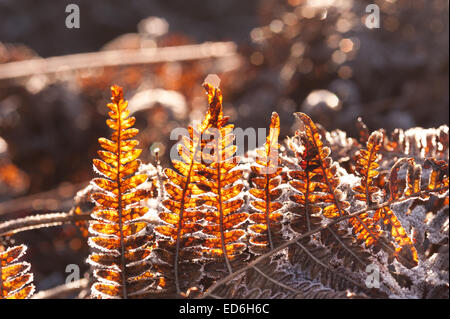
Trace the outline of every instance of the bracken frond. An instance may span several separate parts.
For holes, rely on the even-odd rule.
[[[428,200],[431,194],[441,197],[448,196],[449,183],[448,164],[445,160],[437,160],[434,158],[427,158],[423,166],[424,169],[430,169],[428,184],[423,189],[421,184],[422,180],[422,166],[416,164],[414,158],[401,158],[395,163],[391,169],[389,177],[389,182],[390,202],[401,200],[403,198],[417,198],[423,200]],[[409,261],[407,266],[415,266],[418,262],[418,253],[412,241],[403,227],[401,223],[390,207],[386,206],[377,210],[374,216],[375,221],[381,220],[387,226],[391,228],[391,234],[397,244],[396,253],[396,257],[401,256],[400,262],[404,259]],[[399,171],[405,165],[407,165],[406,176],[405,189],[403,190],[399,177]]]
[[[333,165],[332,159],[329,157],[330,153],[330,149],[324,146],[319,133],[314,123],[306,114],[298,112],[294,115],[303,122],[304,128],[303,132],[307,138],[303,140],[308,144],[304,145],[305,149],[303,157],[307,166],[304,168],[314,179],[307,189],[324,193],[320,195],[311,195],[312,200],[311,203],[320,202],[324,203],[322,210],[323,216],[330,219],[345,215],[345,210],[350,206],[348,202],[340,200],[337,188],[339,184],[339,179],[337,176],[337,165]],[[296,185],[291,185],[295,187]]]
[[[373,132],[370,136],[367,142],[367,149],[362,149],[357,156],[356,170],[362,178],[360,184],[352,188],[355,193],[354,199],[364,202],[366,208],[370,207],[374,201],[373,200],[373,196],[379,194],[381,190],[375,184],[374,179],[379,175],[378,170],[379,166],[378,161],[380,157],[379,152],[381,147],[382,137],[381,133],[377,132]],[[348,220],[353,229],[353,233],[357,236],[357,241],[363,241],[367,247],[375,245],[382,234],[382,231],[379,225],[375,225],[373,218],[369,216],[369,212],[366,212]]]
[[[301,145],[296,145],[291,141],[288,146],[294,150],[299,161],[300,170],[289,171],[290,185],[296,193],[289,197],[297,205],[292,211],[298,221],[291,222],[291,227],[294,231],[297,224],[297,232],[301,234],[316,228],[320,225],[320,215],[331,220],[348,214],[347,210],[350,205],[347,201],[341,200],[341,192],[337,189],[340,182],[337,173],[337,166],[330,157],[330,149],[323,145],[319,132],[312,120],[304,113],[295,113],[296,117],[303,123],[303,131],[297,132]],[[321,232],[321,242],[347,264],[351,263],[358,267],[363,268],[369,263],[367,259],[370,255],[361,247],[357,245],[354,239],[336,225],[332,225]]]
[[[252,165],[251,169],[255,176],[251,180],[254,187],[248,191],[255,199],[250,201],[250,205],[255,210],[250,215],[249,219],[252,223],[249,227],[251,251],[258,254],[264,251],[268,248],[273,249],[277,243],[281,242],[281,223],[283,216],[280,210],[283,206],[279,199],[283,192],[280,188],[282,167],[278,155],[279,144],[278,139],[280,127],[280,122],[278,114],[274,112],[272,115],[269,134],[266,139],[266,142],[263,148],[257,150],[256,165]]]
[[[397,254],[403,253],[402,254],[406,260],[412,261],[414,266],[418,263],[418,259],[417,252],[411,240],[402,226],[400,222],[388,205],[387,206],[377,210],[374,216],[374,221],[382,220],[385,225],[389,225],[391,228],[391,235],[395,240],[399,247],[395,249]]]
[[[232,272],[232,263],[239,263],[246,245],[241,239],[246,233],[243,223],[248,219],[248,213],[240,211],[244,202],[241,195],[244,186],[242,182],[242,170],[237,168],[239,160],[235,155],[237,147],[233,144],[235,137],[232,131],[234,126],[230,124],[226,125],[227,119],[222,114],[222,94],[220,89],[205,82],[205,87],[212,112],[210,117],[214,120],[212,126],[206,129],[204,136],[205,145],[202,151],[202,167],[198,174],[202,177],[196,186],[206,191],[202,198],[205,209],[205,219],[206,223],[202,228],[203,235],[206,237],[203,243],[203,256],[211,261],[205,268],[214,277],[213,273]],[[222,269],[224,264],[226,268]]]
[[[375,211],[373,219],[375,223],[381,220],[386,226],[390,227],[390,233],[398,246],[395,250],[395,254],[400,262],[405,262],[407,266],[415,266],[418,262],[418,257],[417,252],[411,240],[395,214],[389,206],[385,206]],[[412,159],[402,158],[395,163],[390,172],[389,179],[389,184],[390,196],[389,201],[393,201],[401,199],[404,195],[404,193],[401,189],[398,177],[399,169],[405,164],[413,165],[413,170],[415,169],[414,164]],[[412,190],[406,190],[406,194],[412,195]],[[411,172],[406,176],[409,180],[411,177]],[[415,183],[410,180],[409,183]],[[419,193],[421,191],[416,189]]]
[[[444,195],[448,193],[449,183],[449,172],[448,161],[442,160],[437,160],[433,158],[429,158],[425,161],[424,168],[428,169],[430,168],[432,169],[427,186],[427,190],[433,191],[437,191],[439,195]],[[413,192],[419,187],[420,189],[420,179],[417,175],[419,174],[414,172],[415,179],[410,188],[414,189],[411,191]]]
[[[291,272],[280,269],[276,262],[262,262],[252,267],[242,275],[211,291],[209,296],[213,298],[252,299],[346,299],[352,297],[345,291],[336,291],[316,281],[311,280],[296,276]]]
[[[147,291],[154,281],[154,275],[151,270],[151,265],[148,261],[152,250],[151,237],[146,233],[147,223],[141,218],[147,213],[148,208],[140,206],[140,201],[146,198],[148,193],[145,189],[139,188],[148,178],[145,174],[136,174],[140,164],[138,157],[142,151],[134,148],[139,143],[132,138],[139,132],[133,127],[136,118],[128,116],[127,102],[123,98],[122,88],[117,86],[111,86],[112,99],[108,106],[110,119],[105,120],[107,124],[113,131],[111,139],[99,138],[99,142],[102,148],[98,153],[100,159],[93,159],[94,169],[104,177],[92,179],[92,184],[99,190],[90,196],[96,205],[92,211],[91,215],[94,221],[90,222],[89,230],[90,234],[89,243],[94,250],[88,258],[88,263],[92,265],[96,281],[92,287],[92,296],[98,298],[119,298],[138,297]]]
[[[0,299],[29,299],[35,290],[33,283],[33,274],[29,272],[31,267],[31,265],[27,262],[17,262],[25,253],[27,249],[26,245],[21,245],[8,248],[4,251],[2,246],[0,244]]]
[[[312,163],[311,151],[314,149],[308,146],[308,137],[304,134],[297,133],[296,137],[288,140],[288,146],[294,153],[298,162],[298,169],[289,171],[288,176],[290,180],[289,184],[295,193],[290,196],[290,200],[296,204],[290,209],[294,217],[290,221],[289,226],[295,233],[299,234],[304,233],[319,226],[321,222],[319,215],[321,211],[320,205],[320,198],[318,192],[325,189],[323,184],[319,184],[321,175],[313,171],[319,168]]]
[[[210,128],[220,127],[226,122],[227,118],[223,116],[222,105],[222,96],[219,89],[215,91],[209,84],[205,84],[209,104],[209,108],[203,120],[197,127],[188,126],[189,137],[184,135],[178,147],[178,154],[181,160],[173,159],[172,163],[175,169],[165,169],[167,180],[164,186],[168,198],[162,202],[164,210],[159,213],[159,217],[163,221],[163,225],[155,227],[156,232],[164,237],[158,241],[158,247],[154,250],[160,260],[156,268],[163,274],[168,292],[174,287],[177,294],[183,293],[201,278],[200,272],[202,266],[197,262],[202,256],[202,245],[203,241],[197,233],[203,229],[200,223],[205,217],[205,213],[199,207],[205,201],[199,197],[208,190],[205,184],[210,183],[204,176],[204,166],[202,159],[204,155],[203,151],[206,145],[204,138]]]

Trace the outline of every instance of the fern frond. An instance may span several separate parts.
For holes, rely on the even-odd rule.
[[[429,158],[425,161],[424,168],[432,168],[429,179],[427,189],[431,191],[437,191],[437,194],[442,196],[448,193],[449,183],[449,172],[448,161],[442,160],[437,160],[433,158]],[[417,180],[414,181],[414,187],[409,187],[414,189],[413,191],[420,187],[420,178],[416,177]],[[415,176],[420,173],[414,173]]]
[[[178,153],[181,160],[173,159],[172,163],[175,169],[165,169],[167,180],[163,185],[168,198],[162,202],[164,210],[158,214],[164,225],[155,227],[155,231],[165,239],[158,240],[158,247],[155,251],[161,262],[156,266],[161,272],[165,279],[165,287],[169,292],[173,286],[177,294],[183,293],[192,285],[201,279],[200,271],[201,267],[196,261],[202,257],[202,249],[201,245],[203,241],[196,233],[203,229],[200,223],[205,217],[204,212],[199,208],[203,200],[199,197],[206,192],[205,185],[201,186],[198,184],[205,178],[201,175],[203,167],[202,158],[206,142],[203,138],[209,128],[221,126],[228,119],[223,116],[222,107],[222,94],[215,94],[212,87],[204,84],[208,94],[209,108],[203,120],[196,128],[192,126],[188,127],[189,136],[183,136],[181,143],[178,147]]]
[[[374,216],[374,221],[382,220],[385,225],[389,225],[391,228],[391,235],[395,240],[399,247],[396,250],[397,255],[401,253],[407,261],[412,261],[413,265],[417,265],[418,259],[417,252],[411,240],[407,234],[405,230],[398,219],[389,206],[387,206],[377,210]],[[400,259],[401,263],[403,261]]]
[[[426,159],[423,168],[432,170],[429,175],[428,185],[423,189],[421,184],[422,178],[422,167],[415,163],[414,158],[401,158],[392,167],[389,178],[389,186],[390,196],[389,201],[397,201],[403,198],[407,199],[416,198],[423,200],[427,199],[432,195],[443,197],[448,196],[449,186],[448,161],[431,158]],[[414,266],[418,264],[418,253],[406,231],[397,217],[389,206],[376,210],[374,217],[374,221],[381,220],[387,226],[391,228],[391,234],[397,244],[396,252],[396,256],[402,256]],[[405,165],[407,165],[405,188],[403,191],[399,177],[399,171]]]
[[[304,233],[319,226],[321,222],[319,215],[321,211],[319,204],[321,203],[320,198],[321,192],[327,188],[320,181],[321,177],[320,172],[317,172],[318,166],[314,161],[313,148],[310,146],[308,138],[305,134],[297,134],[296,139],[292,139],[288,140],[288,146],[294,153],[298,162],[297,169],[289,171],[288,176],[290,180],[289,184],[295,193],[290,196],[290,200],[296,205],[291,209],[291,213],[295,216],[290,221],[289,226],[291,230],[298,234]]]
[[[399,257],[400,253],[403,257],[398,260],[401,262],[406,260],[406,263],[415,266],[418,262],[418,257],[417,252],[411,240],[395,214],[394,214],[389,205],[376,210],[373,218],[374,222],[382,221],[387,226],[391,227],[391,234],[398,246],[396,249],[396,256]],[[398,178],[398,174],[401,167],[405,164],[411,164],[412,159],[402,158],[395,163],[390,172],[389,179],[389,184],[390,196],[389,201],[393,201],[400,200],[404,194],[400,188],[400,184]],[[407,190],[406,193],[410,195],[412,194],[412,190]],[[411,178],[411,174],[407,174],[409,179]],[[409,181],[412,185],[416,182]]]
[[[33,274],[29,272],[31,267],[31,265],[27,262],[17,262],[26,252],[27,248],[25,245],[19,245],[7,249],[3,251],[3,246],[0,246],[0,299],[27,299],[31,297],[35,290],[35,287],[32,282],[33,280]]]
[[[206,208],[205,219],[207,224],[202,227],[202,232],[206,237],[204,243],[204,257],[211,260],[209,267],[210,272],[221,272],[221,266],[225,263],[227,272],[232,273],[232,262],[239,262],[238,256],[244,251],[246,245],[241,238],[246,234],[246,230],[241,226],[248,218],[248,213],[241,211],[244,201],[240,196],[243,188],[242,179],[242,170],[237,168],[239,159],[234,156],[237,148],[233,143],[235,137],[232,131],[234,126],[230,124],[226,125],[228,119],[222,116],[222,94],[220,89],[206,82],[204,85],[210,105],[212,124],[205,132],[205,140],[206,144],[202,152],[202,167],[199,173],[201,177],[197,187],[208,191],[202,199]]]
[[[379,194],[381,190],[375,184],[374,179],[379,175],[378,170],[379,166],[378,161],[380,156],[379,152],[381,148],[382,136],[380,132],[374,132],[369,136],[367,143],[367,149],[362,149],[357,156],[357,162],[356,169],[361,177],[361,181],[360,184],[352,188],[355,193],[354,199],[364,202],[366,208],[370,207],[373,202],[373,196]],[[379,225],[375,225],[373,218],[367,212],[348,220],[353,229],[353,233],[357,236],[357,240],[365,242],[366,248],[375,245],[382,234],[382,231]]]
[[[290,199],[297,204],[292,213],[304,221],[299,223],[293,222],[291,228],[297,224],[299,229],[298,233],[305,233],[320,225],[320,216],[330,219],[334,219],[348,215],[347,209],[351,206],[347,201],[341,200],[341,192],[337,189],[340,182],[337,173],[338,167],[330,157],[330,149],[324,146],[318,130],[313,122],[305,113],[295,113],[296,117],[303,123],[303,131],[296,133],[299,137],[301,145],[295,145],[292,141],[289,146],[294,150],[297,156],[301,170],[288,172],[291,178],[290,185],[295,190],[295,194],[291,195]],[[336,225],[324,229],[321,233],[322,243],[330,249],[338,258],[342,259],[346,265],[350,263],[363,269],[368,263],[369,254],[362,248],[358,246],[354,239]]]
[[[277,263],[272,261],[267,263],[260,263],[251,267],[248,271],[214,290],[210,292],[209,296],[213,298],[240,299],[335,299],[346,299],[352,296],[345,291],[336,291],[321,284],[308,279],[296,276],[291,272],[279,269]]]
[[[337,267],[335,260],[336,255],[332,250],[327,247],[314,242],[311,242],[307,239],[297,241],[297,242],[289,247],[290,261],[292,265],[298,267],[304,277],[310,280],[316,280],[321,282],[325,287],[329,287],[337,291],[343,291],[347,290],[356,291],[364,291],[365,287],[352,278],[353,272],[350,272],[347,268],[341,267]],[[360,248],[358,249],[356,245],[352,250],[359,250],[358,254],[366,253]],[[328,236],[330,240],[335,240],[332,236]],[[350,238],[342,236],[345,238],[351,243]],[[327,238],[323,238],[323,242],[327,242]],[[328,242],[327,246],[331,246]]]
[[[99,190],[90,196],[96,205],[92,211],[91,215],[94,221],[90,223],[89,229],[90,235],[89,244],[94,250],[88,258],[88,263],[93,266],[96,280],[92,287],[92,296],[99,298],[126,298],[143,294],[153,284],[154,275],[151,271],[151,266],[148,261],[152,249],[149,235],[146,234],[147,223],[141,219],[147,213],[148,208],[140,206],[139,202],[147,197],[147,190],[138,187],[148,179],[145,174],[135,175],[141,163],[137,158],[141,154],[141,149],[134,149],[138,142],[132,138],[139,132],[133,127],[136,118],[128,116],[127,102],[123,98],[122,88],[117,86],[111,86],[112,99],[108,106],[110,119],[105,120],[107,124],[113,131],[111,139],[99,138],[99,142],[103,150],[98,151],[99,159],[93,159],[94,169],[104,177],[92,179],[92,184]]]
[[[282,193],[280,188],[282,167],[278,155],[279,144],[278,139],[280,127],[280,122],[278,114],[274,112],[271,119],[269,135],[268,135],[263,149],[257,150],[256,165],[251,165],[251,170],[256,176],[250,179],[255,187],[250,189],[249,192],[255,199],[250,202],[251,207],[256,211],[251,213],[249,219],[252,223],[248,228],[251,237],[249,241],[252,246],[250,248],[253,253],[260,253],[268,248],[273,249],[276,244],[281,240],[281,221],[284,217],[279,211],[283,206],[279,199]]]
[[[307,163],[309,166],[304,168],[317,180],[310,185],[311,189],[320,191],[324,193],[323,195],[317,195],[313,202],[321,202],[325,204],[322,210],[323,216],[332,219],[346,214],[346,210],[350,205],[348,202],[340,200],[337,190],[339,183],[339,179],[337,176],[337,166],[333,164],[332,159],[329,157],[330,153],[330,149],[324,146],[321,140],[320,134],[312,120],[304,113],[297,112],[295,115],[303,124],[304,128],[303,132],[306,136],[306,141],[304,158],[307,158]]]

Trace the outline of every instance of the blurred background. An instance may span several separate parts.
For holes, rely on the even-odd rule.
[[[0,222],[41,212],[64,211],[71,207],[73,195],[94,177],[91,164],[98,148],[97,137],[110,135],[104,121],[112,83],[123,86],[139,130],[143,162],[154,162],[153,149],[160,148],[162,165],[169,166],[170,131],[200,118],[207,107],[202,82],[209,73],[219,74],[224,95],[224,108],[234,124],[242,129],[267,127],[272,110],[280,114],[283,137],[292,134],[294,126],[293,112],[304,111],[328,130],[340,129],[356,137],[355,119],[360,116],[371,130],[383,127],[390,133],[394,128],[433,127],[448,123],[449,107],[449,0],[207,0],[170,0],[97,1],[0,0]],[[77,263],[84,271],[88,249],[77,227],[67,226],[24,233],[15,237],[16,241],[31,243],[28,258],[32,261],[38,289],[45,289],[64,282],[66,264]],[[80,28],[67,29],[65,7],[72,2],[80,8]],[[368,28],[366,7],[374,3],[380,10],[379,28]]]

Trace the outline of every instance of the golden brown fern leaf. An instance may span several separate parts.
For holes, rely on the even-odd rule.
[[[298,204],[301,210],[296,213],[306,220],[307,230],[311,230],[311,215],[316,215],[320,210],[326,218],[335,218],[346,214],[346,209],[350,206],[348,202],[340,200],[340,195],[336,188],[339,184],[339,180],[337,176],[337,166],[333,164],[330,156],[330,149],[324,146],[319,133],[315,125],[307,115],[299,112],[294,115],[303,123],[304,128],[302,132],[297,132],[301,145],[296,145],[291,141],[288,146],[296,153],[301,170],[293,171],[289,173],[291,187],[296,190],[296,194],[292,195],[289,199]]]
[[[358,172],[361,177],[361,183],[352,189],[355,193],[354,198],[365,203],[365,207],[368,208],[373,204],[373,196],[380,193],[380,189],[375,185],[375,178],[379,175],[378,170],[379,166],[378,161],[380,157],[379,152],[382,145],[382,134],[379,132],[373,132],[368,139],[367,144],[367,149],[361,149],[357,157],[356,171]],[[357,235],[357,240],[365,243],[366,247],[374,246],[382,234],[382,231],[379,225],[375,225],[373,218],[369,216],[368,211],[348,220],[352,226],[354,235]]]
[[[281,239],[281,222],[283,215],[278,211],[283,207],[282,203],[278,201],[283,192],[279,187],[281,183],[281,175],[282,169],[278,155],[279,144],[278,139],[280,128],[280,121],[277,113],[273,111],[271,120],[269,134],[266,138],[266,142],[263,149],[257,149],[256,165],[251,165],[251,170],[256,176],[252,178],[252,182],[255,187],[250,189],[249,192],[255,199],[250,202],[251,207],[255,210],[249,218],[252,223],[248,228],[251,237],[249,241],[252,245],[250,248],[253,253],[259,254],[269,248],[272,250]]]
[[[147,190],[137,188],[147,180],[147,175],[136,175],[140,163],[138,157],[142,151],[134,147],[139,143],[132,138],[139,132],[133,127],[136,118],[128,116],[127,102],[123,98],[122,88],[118,86],[111,86],[112,99],[108,105],[110,118],[105,122],[113,131],[111,139],[99,138],[99,142],[103,150],[98,151],[99,159],[93,159],[94,169],[104,177],[93,179],[92,183],[97,187],[98,191],[90,195],[96,205],[91,215],[94,220],[89,227],[90,234],[89,243],[94,250],[87,260],[94,267],[94,275],[97,281],[92,285],[92,296],[99,298],[125,298],[141,295],[150,287],[154,279],[148,259],[151,253],[150,238],[146,233],[147,223],[141,219],[149,209],[138,205],[140,201],[147,197]]]
[[[210,105],[204,119],[196,128],[192,126],[188,127],[189,136],[184,136],[178,146],[178,153],[180,160],[172,158],[172,163],[175,169],[165,169],[167,180],[164,185],[168,198],[161,203],[165,209],[158,214],[164,225],[155,227],[156,232],[162,235],[165,239],[158,240],[158,248],[154,250],[161,262],[156,267],[163,275],[165,279],[165,287],[169,294],[173,286],[178,294],[183,293],[200,279],[200,266],[196,261],[202,256],[201,240],[197,234],[202,228],[199,222],[204,219],[204,214],[199,207],[202,200],[198,197],[205,192],[204,186],[200,189],[197,184],[203,178],[198,171],[203,170],[202,157],[202,152],[207,142],[202,138],[209,128],[221,126],[228,119],[223,116],[222,107],[222,96],[219,89],[215,91],[210,85],[205,84]]]
[[[24,255],[27,249],[27,248],[25,245],[15,246],[3,251],[3,246],[0,246],[0,299],[28,299],[34,292],[35,288],[32,283],[33,279],[33,274],[29,272],[31,265],[26,262],[18,262],[18,259]]]
[[[436,191],[439,195],[443,195],[448,192],[449,186],[449,174],[448,161],[442,160],[437,160],[433,158],[429,158],[425,161],[424,168],[432,168],[427,186],[427,190],[432,191]],[[418,187],[420,190],[420,177],[421,169],[420,172],[414,172],[415,179],[411,178],[416,182],[409,183],[409,187],[414,193]]]
[[[418,254],[409,236],[392,210],[389,206],[384,206],[384,207],[377,209],[373,217],[374,222],[382,221],[386,226],[390,227],[390,232],[397,245],[395,251],[395,255],[399,261],[403,263],[406,262],[406,266],[415,266],[418,262]],[[398,174],[401,167],[405,164],[414,165],[413,159],[402,158],[395,163],[391,169],[389,179],[390,203],[400,199],[403,195],[398,178]],[[405,190],[405,193],[412,195],[411,190]],[[412,185],[416,183],[411,180],[408,182]],[[411,173],[409,173],[407,178],[411,179]],[[420,187],[420,183],[415,185]]]
[[[386,206],[377,210],[374,216],[374,221],[382,220],[384,224],[391,227],[391,234],[398,246],[396,249],[396,255],[401,263],[403,260],[398,258],[398,255],[401,254],[408,261],[408,265],[412,263],[412,265],[417,265],[418,261],[418,257],[417,252],[411,240],[407,234],[405,230],[398,219],[389,206]]]
[[[423,168],[432,170],[430,171],[428,184],[423,190],[421,185],[422,177],[422,166],[416,164],[414,158],[401,158],[395,163],[391,169],[389,177],[389,202],[393,202],[409,198],[415,198],[427,200],[431,194],[441,197],[448,194],[449,185],[448,162],[431,158],[426,159]],[[406,231],[397,217],[389,206],[376,210],[374,217],[374,221],[381,220],[388,227],[390,227],[391,234],[397,244],[395,257],[401,262],[406,260],[408,266],[415,266],[418,262],[418,253]],[[401,189],[403,184],[399,180],[399,171],[405,165],[407,165],[405,189]]]
[[[298,169],[292,170],[288,172],[289,184],[294,192],[289,198],[295,205],[291,210],[293,217],[289,224],[291,230],[298,234],[302,234],[320,226],[321,218],[317,215],[321,212],[320,203],[320,197],[317,193],[325,189],[323,184],[318,184],[316,176],[322,176],[317,171],[318,167],[315,158],[317,153],[306,135],[298,132],[293,139],[288,139],[288,147],[293,151],[298,162]]]
[[[234,143],[233,125],[225,125],[227,121],[222,112],[222,94],[220,89],[209,84],[204,84],[210,105],[212,125],[204,131],[205,143],[202,153],[202,166],[199,172],[200,179],[198,183],[198,187],[208,192],[202,198],[207,211],[204,217],[207,223],[202,228],[202,232],[206,237],[204,243],[204,257],[213,261],[209,265],[219,265],[215,262],[224,261],[228,272],[232,272],[232,261],[238,261],[237,257],[246,248],[246,244],[241,241],[246,231],[239,227],[248,219],[248,213],[240,211],[244,201],[240,197],[243,187],[242,180],[242,170],[236,169],[239,159],[235,157],[236,147]]]
[[[304,113],[298,112],[294,114],[303,124],[304,128],[303,132],[306,137],[305,151],[304,157],[309,167],[305,168],[314,178],[313,182],[309,185],[309,191],[314,191],[323,192],[323,194],[311,195],[312,202],[321,202],[325,204],[322,210],[323,216],[331,219],[342,216],[346,214],[346,210],[350,205],[348,202],[340,200],[340,193],[336,190],[339,184],[339,180],[337,176],[337,166],[333,164],[330,154],[330,149],[324,145],[319,132],[312,120]],[[296,188],[297,184],[294,183],[293,187]]]
[[[351,204],[341,199],[341,193],[337,188],[340,182],[337,172],[337,166],[330,157],[330,149],[322,143],[320,133],[312,121],[305,113],[295,113],[296,117],[303,123],[303,129],[297,133],[298,143],[292,140],[287,144],[295,153],[298,160],[299,169],[289,172],[290,180],[289,184],[294,191],[290,198],[296,205],[292,210],[294,218],[290,226],[296,233],[302,234],[321,226],[321,215],[326,218],[332,219],[347,215],[347,210]],[[351,264],[362,269],[367,265],[370,254],[357,244],[353,238],[347,234],[346,229],[340,229],[338,225],[332,225],[321,232],[321,241],[338,259],[343,259],[345,264]]]

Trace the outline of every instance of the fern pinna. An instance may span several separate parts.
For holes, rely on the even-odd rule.
[[[319,131],[311,119],[305,113],[295,113],[296,117],[300,120],[303,127],[301,131],[297,131],[298,143],[292,140],[289,143],[290,148],[294,151],[298,159],[300,169],[289,172],[289,183],[295,193],[289,197],[295,204],[293,211],[294,218],[290,228],[299,234],[304,233],[320,226],[322,216],[330,220],[348,215],[349,202],[342,199],[342,193],[338,188],[340,181],[337,163],[333,163],[330,154],[330,148],[323,144]],[[344,259],[345,263],[364,269],[368,262],[369,253],[356,244],[352,237],[348,235],[346,230],[338,225],[332,225],[321,232],[321,243],[338,257]],[[300,246],[301,250],[305,251],[305,247]]]
[[[330,156],[330,148],[324,145],[317,127],[307,115],[302,113],[295,113],[296,117],[300,122],[301,127],[294,138],[288,140],[288,147],[293,151],[296,158],[295,167],[288,172],[289,183],[291,191],[289,198],[294,203],[290,211],[292,215],[289,225],[295,236],[301,236],[321,227],[322,223],[348,215],[349,203],[342,199],[342,195],[338,189],[341,182],[338,173],[338,164],[333,162]],[[342,225],[332,224],[313,237],[306,237],[289,247],[289,260],[294,265],[300,265],[303,273],[311,280],[317,280],[326,286],[341,290],[350,289],[358,285],[341,270],[331,267],[333,260],[341,260],[345,266],[364,268],[368,261],[369,254],[362,247],[358,246]]]
[[[147,196],[147,190],[139,188],[147,179],[146,175],[136,173],[140,165],[138,157],[142,151],[134,147],[139,143],[132,138],[139,132],[133,127],[136,118],[128,116],[127,102],[123,98],[122,88],[117,86],[111,86],[112,99],[108,106],[110,119],[105,120],[107,124],[113,131],[110,139],[100,138],[99,142],[103,150],[98,151],[99,159],[93,159],[94,169],[104,177],[94,178],[92,182],[98,190],[90,196],[96,205],[92,212],[91,217],[95,220],[90,223],[89,229],[90,233],[89,243],[93,250],[87,261],[93,266],[96,281],[92,286],[92,296],[102,298],[125,298],[142,295],[151,285],[154,276],[150,270],[151,266],[148,260],[151,253],[151,243],[146,231],[147,223],[141,219],[149,209],[138,204]]]
[[[421,178],[421,170],[417,169],[413,159],[401,158],[403,159],[398,160],[391,169],[389,179],[389,191],[390,193],[388,201],[393,202],[400,200],[405,196],[408,197],[414,197],[414,195],[420,194],[420,189],[416,189],[420,186],[420,182],[415,182],[410,179],[413,178]],[[418,257],[417,252],[411,240],[395,214],[390,207],[390,204],[376,210],[373,218],[374,222],[382,221],[384,225],[390,228],[392,237],[398,245],[395,250],[395,256],[400,259],[400,261],[404,260],[407,266],[411,267],[417,265],[418,261]],[[402,192],[399,185],[398,176],[399,170],[406,163],[409,167],[407,174],[407,184],[409,187]],[[411,169],[420,172],[420,176],[411,176]],[[415,193],[416,190],[419,193]]]
[[[197,127],[188,126],[189,136],[184,136],[178,146],[178,154],[181,159],[172,159],[172,163],[175,169],[164,169],[167,180],[163,185],[168,197],[162,203],[164,210],[158,213],[163,225],[155,227],[155,231],[166,239],[158,240],[158,247],[154,250],[159,258],[156,268],[164,275],[165,287],[169,293],[174,289],[176,293],[183,293],[201,277],[199,272],[201,267],[198,261],[202,256],[202,247],[203,241],[198,234],[204,227],[199,223],[205,219],[205,213],[199,207],[203,200],[199,197],[206,192],[204,183],[210,183],[204,179],[204,165],[202,161],[204,155],[203,151],[206,145],[204,137],[210,128],[220,126],[226,119],[222,115],[221,95],[210,95],[211,86],[205,82],[209,101],[209,108],[203,120]]]
[[[293,216],[289,224],[290,229],[298,234],[309,231],[320,225],[321,220],[317,215],[322,211],[318,204],[320,203],[317,191],[324,190],[323,184],[319,183],[322,175],[316,171],[319,167],[314,161],[317,150],[311,145],[306,134],[297,131],[294,138],[288,139],[287,143],[290,150],[294,152],[294,155],[297,161],[295,169],[290,170],[288,174],[289,184],[292,189],[290,193],[290,199],[295,205],[290,209]]]
[[[247,219],[247,213],[237,212],[243,204],[243,198],[233,198],[240,194],[243,184],[234,182],[242,180],[242,172],[238,170],[230,171],[237,166],[237,159],[233,156],[237,147],[233,145],[234,137],[231,132],[233,125],[226,125],[228,118],[223,116],[222,105],[222,95],[220,89],[205,81],[204,86],[208,98],[209,108],[202,122],[196,127],[188,126],[189,136],[183,136],[178,148],[179,159],[171,159],[175,169],[165,169],[167,180],[163,185],[168,197],[162,202],[163,210],[158,214],[163,224],[154,228],[163,239],[158,239],[155,251],[157,258],[155,268],[164,276],[164,286],[166,293],[184,294],[202,278],[201,267],[207,267],[210,271],[218,265],[213,263],[220,260],[219,264],[225,264],[231,273],[230,261],[247,246],[238,241],[245,233],[242,229],[233,229]]]
[[[408,258],[401,257],[400,261],[410,265],[417,264],[418,260],[416,251],[400,222],[388,206],[384,206],[376,210],[371,218],[368,211],[355,217],[350,218],[349,221],[358,240],[365,242],[366,247],[376,246],[382,242],[388,250],[382,236],[383,232],[381,228],[377,223],[381,220],[386,225],[390,225],[392,236],[398,244],[395,255],[398,257],[399,252],[405,247],[409,250]],[[380,152],[383,140],[383,136],[381,132],[376,131],[371,134],[367,142],[367,149],[360,150],[357,159],[357,171],[361,177],[361,181],[359,185],[352,188],[355,193],[354,198],[358,201],[364,202],[367,209],[375,203],[379,203],[382,194],[380,189],[376,186],[375,179],[379,174],[378,170],[379,166],[378,162],[381,158]],[[404,195],[411,196],[415,192],[420,192],[420,184],[417,180],[418,175],[421,175],[421,167],[412,163],[408,170],[408,189]],[[397,174],[400,164],[396,164],[391,172],[390,186],[391,188],[391,201],[401,197],[394,194],[397,193],[395,188],[397,184],[393,179]],[[398,163],[403,163],[404,159]],[[378,197],[378,200],[373,198]]]
[[[340,194],[337,189],[339,182],[337,175],[337,165],[333,164],[330,154],[330,149],[323,145],[320,134],[312,120],[305,113],[295,113],[295,115],[303,124],[304,129],[301,133],[303,142],[304,152],[302,155],[302,165],[303,170],[307,175],[305,179],[308,184],[304,185],[292,181],[291,186],[305,195],[305,199],[294,196],[292,198],[296,203],[301,202],[306,199],[305,205],[312,203],[321,203],[323,216],[332,219],[346,214],[346,209],[350,206],[349,203],[340,199]]]
[[[251,169],[255,176],[251,180],[254,187],[248,191],[255,199],[250,201],[250,205],[256,211],[250,214],[249,219],[252,223],[248,228],[251,238],[249,239],[251,252],[259,253],[268,249],[272,249],[282,240],[281,231],[281,223],[283,216],[280,210],[283,206],[279,200],[282,193],[280,186],[282,181],[281,174],[282,170],[281,163],[278,154],[279,147],[278,140],[280,128],[280,121],[277,113],[273,111],[268,135],[264,147],[257,150],[256,165],[252,165]]]
[[[240,197],[243,189],[242,177],[243,173],[238,167],[239,160],[235,155],[237,146],[233,144],[235,137],[233,131],[234,125],[226,124],[229,118],[223,116],[222,101],[222,94],[220,89],[206,82],[204,85],[208,98],[210,109],[214,110],[212,124],[204,133],[205,144],[202,153],[201,169],[199,173],[200,179],[197,186],[207,192],[202,196],[203,204],[205,208],[205,219],[206,223],[202,228],[202,232],[205,237],[203,256],[211,262],[205,267],[211,274],[225,271],[232,273],[232,263],[239,263],[241,259],[235,257],[245,257],[241,254],[247,246],[242,240],[246,232],[242,225],[248,219],[248,213],[240,211],[245,201]],[[224,270],[221,265],[227,266]]]
[[[381,148],[382,136],[380,132],[374,132],[369,137],[367,143],[367,149],[361,149],[357,157],[356,171],[361,177],[361,182],[356,186],[352,188],[355,193],[354,198],[356,200],[364,203],[366,208],[369,208],[375,202],[374,197],[380,194],[381,190],[375,185],[375,179],[379,174],[377,170],[379,166],[378,162],[380,158],[379,152]],[[366,247],[370,247],[376,245],[378,240],[382,234],[381,226],[375,224],[375,222],[368,212],[366,212],[355,217],[350,218],[349,221],[353,229],[354,234],[357,236],[357,240],[365,243]]]
[[[18,260],[26,253],[27,247],[24,245],[15,246],[5,250],[1,244],[0,246],[0,299],[28,299],[34,292],[35,288],[32,282],[33,280],[33,274],[29,272],[31,267],[31,265],[27,262],[19,262]]]

